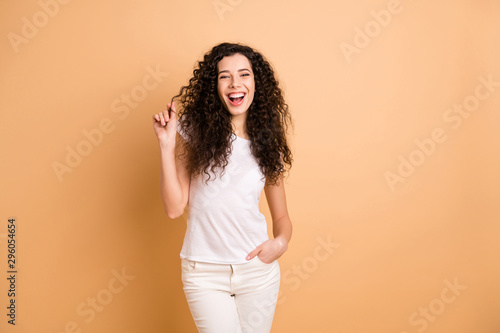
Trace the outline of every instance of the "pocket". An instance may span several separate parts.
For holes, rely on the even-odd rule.
[[[258,261],[262,264],[266,265],[270,265],[274,262],[268,263],[266,263],[261,260],[258,255],[255,257],[257,261]]]
[[[266,284],[268,285],[277,283],[278,285],[280,282],[281,274],[279,265],[278,260],[275,260],[270,263],[266,263],[261,260],[257,255],[255,259],[256,262],[255,267],[257,273],[258,271],[258,276],[263,277]]]

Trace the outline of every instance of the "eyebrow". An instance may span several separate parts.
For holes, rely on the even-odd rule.
[[[244,68],[243,69],[239,69],[238,72],[245,71],[247,71],[252,72],[248,69]],[[228,72],[229,74],[229,70],[223,70],[218,73],[219,74],[220,74],[224,72]]]

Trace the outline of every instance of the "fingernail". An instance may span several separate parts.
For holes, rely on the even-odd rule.
[[[249,254],[246,258],[246,260],[249,260],[250,259],[250,255]]]

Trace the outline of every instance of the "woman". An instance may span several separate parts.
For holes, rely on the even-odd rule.
[[[287,142],[286,133],[291,120],[283,95],[270,65],[259,52],[240,44],[223,43],[216,46],[200,60],[187,86],[183,86],[165,110],[153,116],[154,130],[159,142],[161,158],[160,192],[165,211],[169,218],[174,219],[182,215],[188,202],[189,208],[186,232],[181,253],[183,287],[190,310],[199,332],[270,332],[279,290],[280,270],[277,260],[287,249],[293,229],[287,210],[284,185],[284,174],[291,167],[292,155]],[[259,200],[263,188],[272,215],[274,239],[269,239],[265,217],[259,212]],[[183,107],[177,118],[175,98],[179,98]]]

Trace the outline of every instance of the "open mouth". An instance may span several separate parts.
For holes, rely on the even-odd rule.
[[[239,93],[232,93],[228,95],[228,98],[230,102],[233,106],[236,106],[241,105],[246,95],[246,94],[242,92],[237,92]]]

